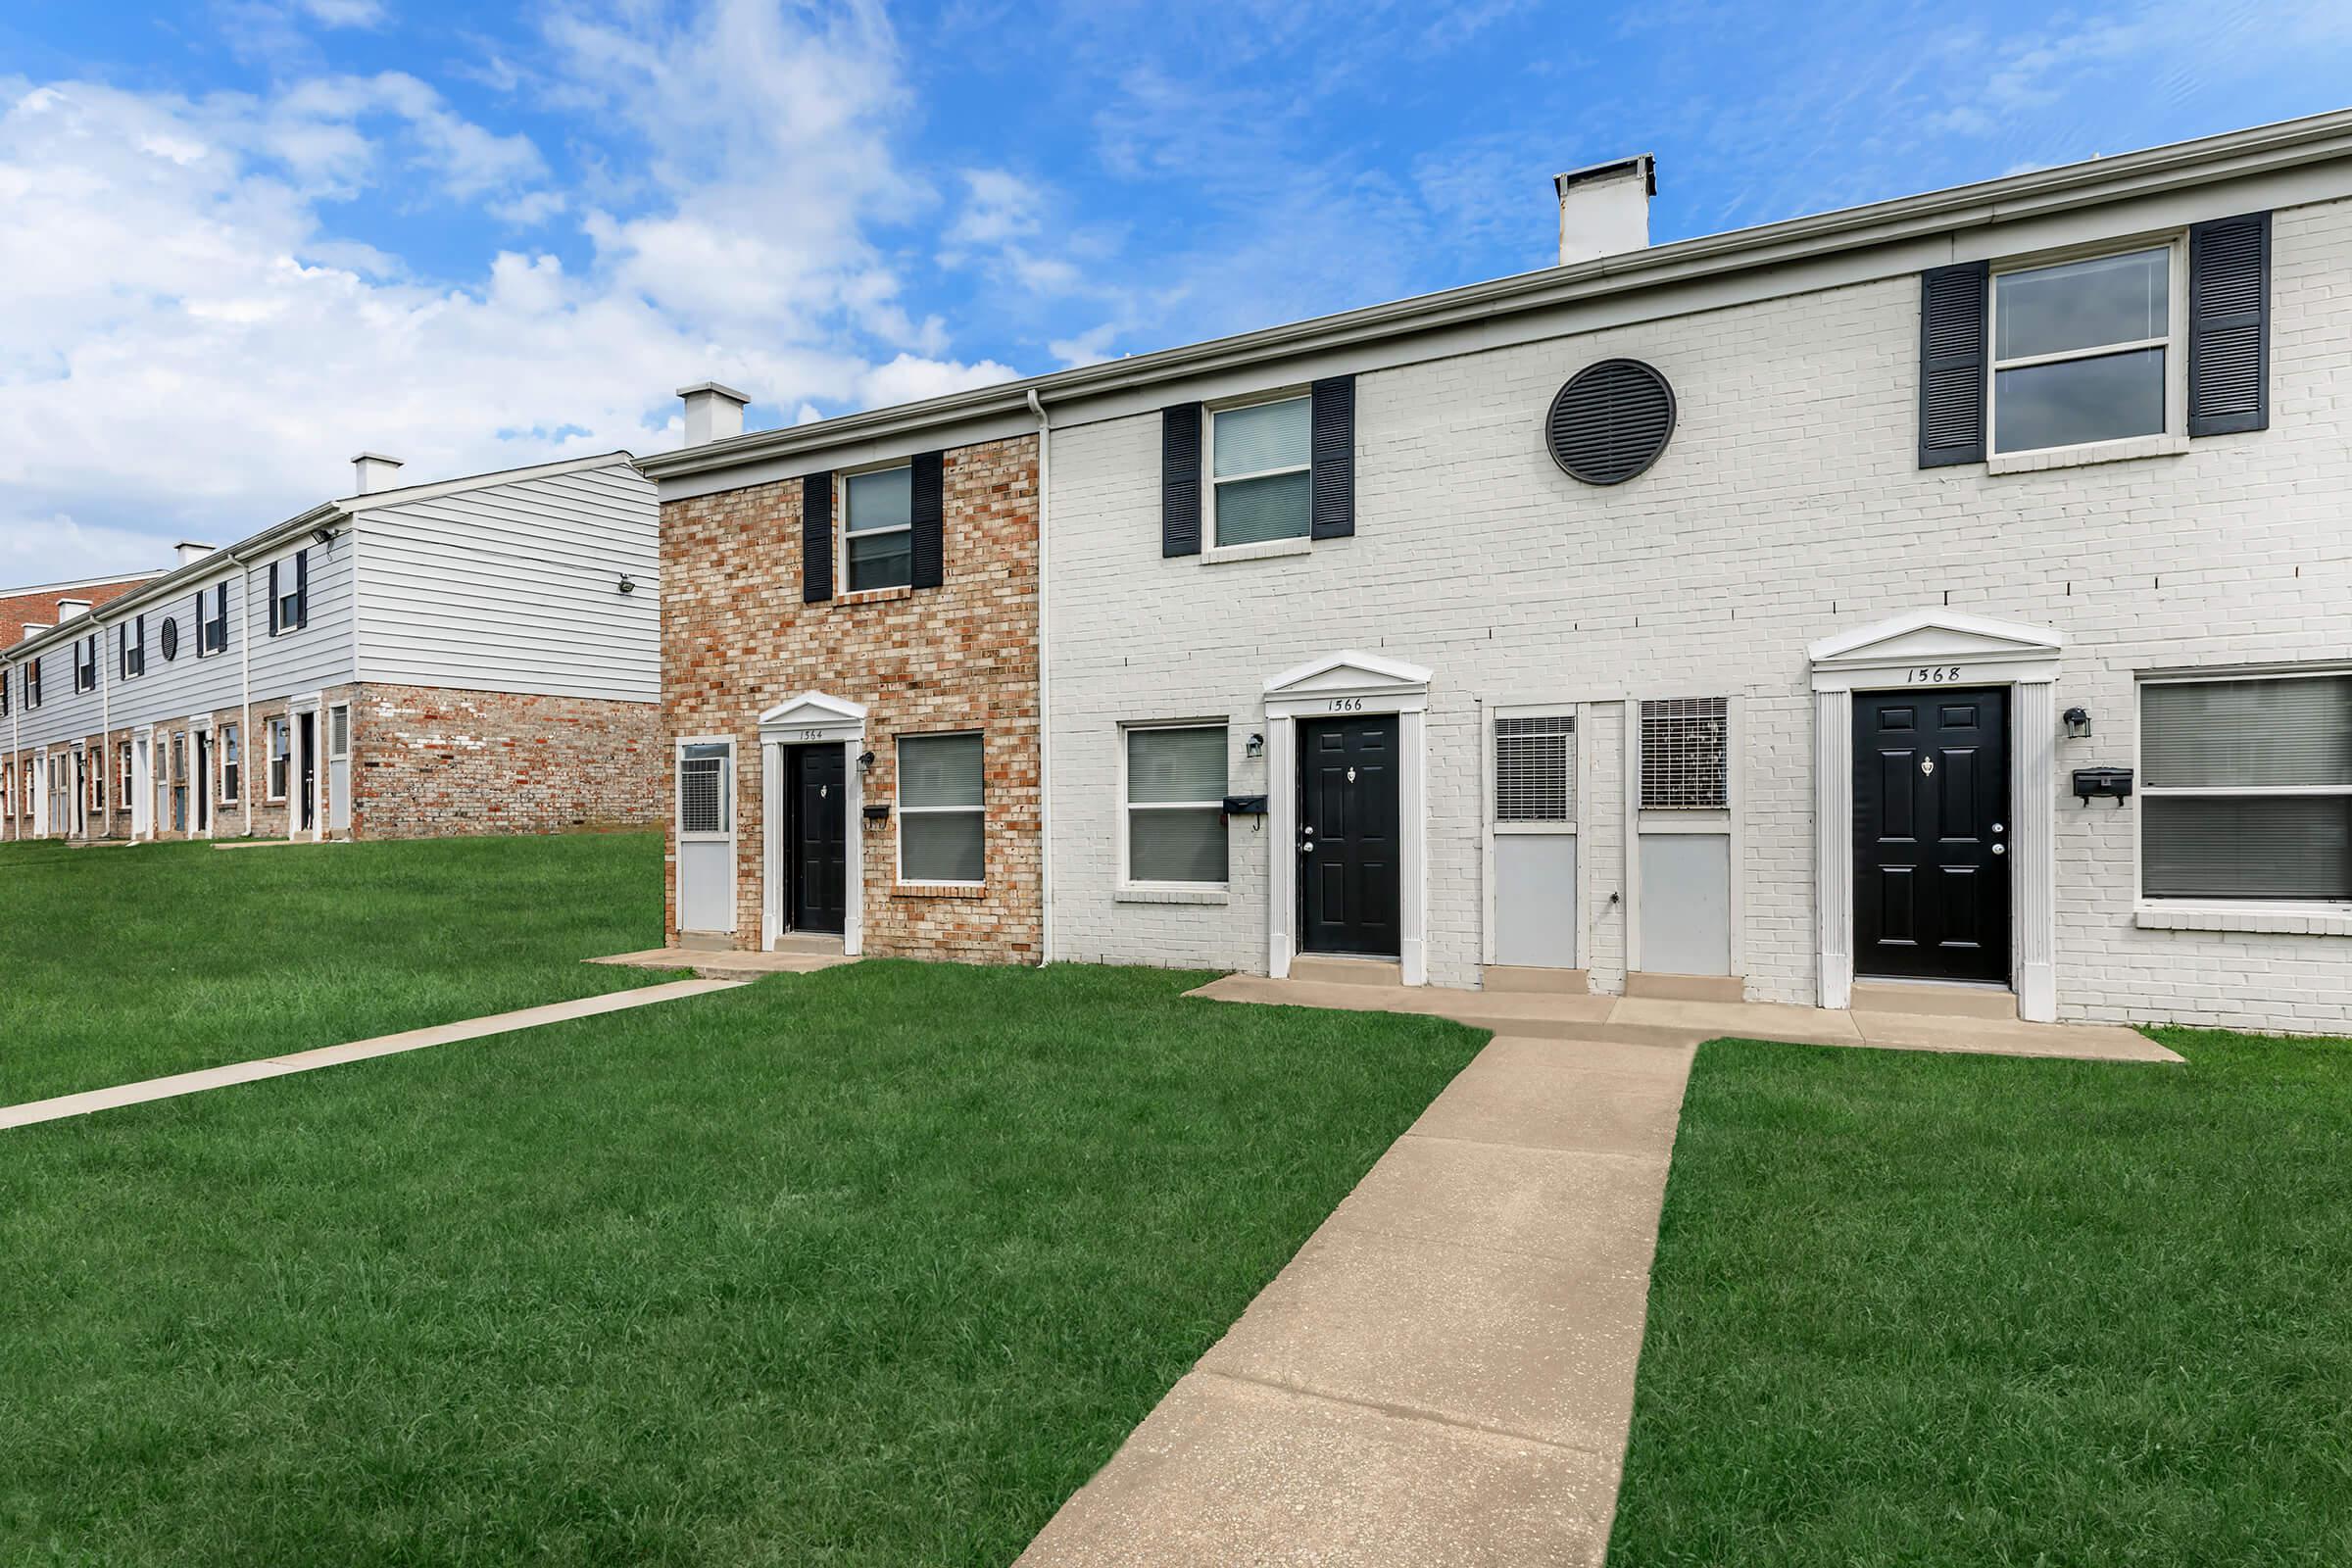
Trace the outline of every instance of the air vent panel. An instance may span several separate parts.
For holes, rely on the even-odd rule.
[[[1677,415],[1674,393],[1663,375],[1650,365],[1626,358],[1594,363],[1572,377],[1553,400],[1545,419],[1546,448],[1562,470],[1585,483],[1605,486],[1623,483],[1647,470],[1663,453],[1674,431]]]

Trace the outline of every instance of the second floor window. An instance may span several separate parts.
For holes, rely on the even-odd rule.
[[[307,561],[309,552],[305,550],[271,564],[268,569],[270,601],[270,633],[273,636],[300,628],[307,624]]]
[[[849,592],[907,586],[912,582],[912,466],[902,466],[848,476],[843,487],[843,529],[847,565],[847,587]]]
[[[28,662],[24,667],[24,706],[27,710],[39,708],[42,701],[41,672],[41,661],[37,658]]]
[[[2174,246],[2164,245],[2124,254],[1995,273],[1992,306],[1992,451],[2002,453],[2082,445],[2163,433],[2168,429]]]
[[[74,666],[74,688],[77,693],[96,689],[98,672],[98,636],[94,633],[76,644]]]
[[[197,628],[196,648],[199,658],[225,651],[228,641],[228,584],[224,581],[198,594],[196,599]]]
[[[1213,494],[1214,541],[1219,548],[1309,536],[1312,493],[1310,398],[1300,396],[1210,413],[1208,464]]]

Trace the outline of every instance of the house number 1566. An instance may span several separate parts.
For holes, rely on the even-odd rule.
[[[1940,684],[1958,681],[1961,675],[1961,665],[1916,666],[1907,671],[1908,684]]]
[[[1339,697],[1330,700],[1328,711],[1361,711],[1365,701],[1359,697]]]

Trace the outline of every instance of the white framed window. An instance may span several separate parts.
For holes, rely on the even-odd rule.
[[[220,734],[220,801],[225,805],[239,804],[241,764],[239,726],[234,722],[222,724]],[[127,748],[125,754],[125,769],[128,765]]]
[[[290,760],[290,725],[287,718],[280,716],[266,720],[267,754],[266,799],[271,802],[281,802],[286,798]]]
[[[2150,901],[2352,903],[2352,669],[2278,675],[2154,679],[2140,683],[2140,873],[2142,897]]]
[[[2180,340],[2183,246],[2171,240],[2100,256],[1996,270],[1991,280],[1990,450],[1994,455],[2100,444],[2167,433],[2177,428],[2185,357]]]
[[[1641,705],[1641,810],[1721,810],[1729,808],[1728,699],[1716,697],[1644,700]]]
[[[1311,397],[1303,393],[1207,411],[1206,456],[1215,546],[1223,548],[1309,537],[1312,491],[1311,453]]]
[[[677,769],[677,821],[680,838],[721,839],[731,832],[732,792],[730,773],[733,747],[728,741],[684,743],[680,748]]]
[[[912,466],[904,464],[893,467],[847,474],[842,481],[842,532],[846,591],[857,592],[911,585],[911,530]]]
[[[900,737],[898,744],[899,880],[904,883],[980,886],[984,881],[985,764],[983,736],[978,732]]]
[[[1223,810],[1228,779],[1228,734],[1223,722],[1131,725],[1122,734],[1122,785],[1121,884],[1129,886],[1224,887],[1229,881],[1227,829]]]

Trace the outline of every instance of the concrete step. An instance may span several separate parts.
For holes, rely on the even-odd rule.
[[[1293,958],[1290,978],[1303,983],[1380,986],[1402,986],[1401,966],[1399,961],[1376,958],[1318,955],[1303,955]]]
[[[1590,994],[1589,974],[1585,969],[1553,968],[1490,964],[1483,967],[1482,988],[1488,992],[1576,995]]]
[[[2015,1020],[2019,1017],[2015,993],[2006,989],[1923,982],[1855,981],[1851,991],[1851,1009],[1855,1012]]]
[[[817,955],[841,955],[844,950],[844,938],[839,934],[792,932],[777,936],[772,951],[779,953]]]
[[[1677,1001],[1738,1003],[1744,1000],[1743,980],[1737,976],[1711,976],[1634,971],[1626,975],[1624,995],[1630,998]]]

